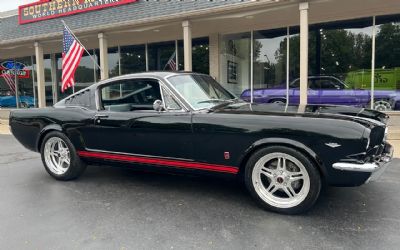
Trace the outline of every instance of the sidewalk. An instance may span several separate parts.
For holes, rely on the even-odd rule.
[[[3,134],[11,134],[9,130],[8,121],[9,120],[6,120],[0,119],[0,135]]]

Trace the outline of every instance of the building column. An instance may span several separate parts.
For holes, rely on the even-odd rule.
[[[219,81],[219,76],[220,58],[220,54],[219,56],[220,50],[220,35],[218,34],[211,34],[209,37],[209,68],[210,76],[211,76],[218,81]]]
[[[36,65],[37,80],[38,92],[38,107],[41,108],[46,107],[45,86],[45,82],[44,61],[44,56],[43,49],[42,45],[38,42],[35,42],[34,45],[35,49]]]
[[[186,20],[182,22],[183,32],[184,53],[184,70],[187,71],[192,71],[192,40],[191,27],[190,22]]]
[[[109,74],[108,55],[108,47],[107,38],[105,34],[104,33],[100,33],[98,34],[99,42],[100,60],[101,76],[101,80],[104,80],[109,78]]]
[[[308,21],[308,12],[309,6],[308,2],[303,2],[299,4],[300,16],[300,105],[306,105],[307,103],[308,79],[308,34],[309,30]]]

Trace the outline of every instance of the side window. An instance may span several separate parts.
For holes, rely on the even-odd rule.
[[[291,84],[290,82],[290,88],[299,88],[300,86],[300,79],[298,79],[294,80]]]
[[[161,96],[160,87],[158,81],[150,79],[130,79],[118,81],[101,89],[101,99],[104,109],[114,111],[118,111],[123,112],[139,110],[153,110],[153,105],[154,101],[158,99],[161,100]]]
[[[164,105],[167,110],[179,110],[183,109],[181,107],[175,99],[170,93],[170,92],[163,88],[163,92],[164,100],[165,104]]]
[[[318,79],[309,79],[308,81],[309,89],[316,90],[320,89],[320,80]]]
[[[326,78],[324,79],[320,79],[318,80],[320,84],[321,88],[322,89],[329,90],[333,90],[340,89],[340,85],[338,85],[338,83],[333,79]]]
[[[86,107],[90,107],[91,103],[91,99],[90,90],[88,89],[83,91],[82,91],[75,94],[65,99],[65,105],[68,106],[77,106]]]
[[[321,82],[321,89],[336,89],[335,85],[329,80],[327,79],[319,81]]]

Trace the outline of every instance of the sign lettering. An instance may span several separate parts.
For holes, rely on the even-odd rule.
[[[0,77],[2,77],[5,75],[11,76],[15,77],[16,74],[19,79],[25,79],[30,78],[30,74],[31,70],[27,69],[25,64],[19,62],[9,61],[5,61],[0,64]]]
[[[43,20],[66,16],[89,11],[101,9],[109,7],[131,3],[138,1],[136,0],[41,0],[41,1],[30,4],[19,6],[19,24],[23,24],[35,22]]]

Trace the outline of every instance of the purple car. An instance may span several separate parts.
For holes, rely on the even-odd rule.
[[[393,108],[393,110],[400,110],[400,96],[395,96],[397,97],[392,98],[390,103]]]
[[[339,79],[333,76],[310,76],[308,79],[309,90],[308,88],[308,104],[323,104],[344,105],[364,107],[370,107],[371,94],[371,90],[356,89],[352,89]],[[286,87],[282,85],[277,87],[256,89],[254,91],[254,103],[286,103]],[[400,92],[391,90],[374,90],[374,108],[381,111],[392,110],[396,110],[400,109],[399,105],[393,105],[393,100],[400,97]],[[300,92],[299,88],[300,84],[300,79],[296,79],[289,84],[289,104],[299,104]],[[250,90],[245,90],[241,95],[241,99],[248,101],[250,100]]]

